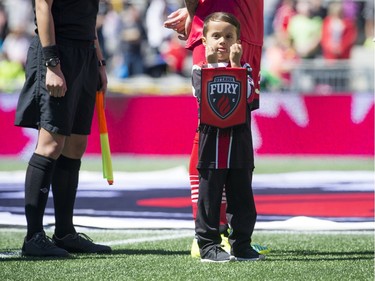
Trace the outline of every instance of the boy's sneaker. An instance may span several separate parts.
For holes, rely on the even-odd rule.
[[[217,245],[215,246],[214,246],[207,252],[202,256],[201,257],[201,262],[227,262],[231,261],[231,256],[222,248],[218,245]]]
[[[22,255],[27,256],[35,256],[42,257],[46,256],[63,257],[70,257],[69,253],[65,250],[56,246],[52,241],[50,237],[46,236],[45,232],[44,231],[35,233],[28,242],[25,237],[22,248]]]
[[[197,239],[194,237],[191,248],[191,257],[194,258],[200,258],[200,252],[198,244]],[[222,241],[221,246],[227,253],[231,253],[230,252],[231,247],[228,241],[228,237],[227,237],[222,234],[221,235]]]
[[[234,254],[232,252],[231,260],[238,261],[255,261],[264,260],[265,258],[265,256],[261,254],[260,254],[251,247],[240,253]]]
[[[55,244],[59,247],[64,249],[69,252],[74,253],[96,253],[100,254],[105,253],[109,253],[112,251],[110,247],[105,245],[96,244],[92,242],[93,240],[85,234],[81,233],[76,233],[74,234],[69,234],[64,237],[60,239],[53,235],[52,239]]]

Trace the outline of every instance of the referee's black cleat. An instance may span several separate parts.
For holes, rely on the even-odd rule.
[[[67,251],[63,249],[58,247],[52,242],[51,238],[46,235],[44,231],[33,234],[31,239],[27,241],[26,237],[23,243],[22,250],[22,256],[48,257],[68,257],[71,255]]]
[[[90,237],[83,233],[76,233],[74,234],[69,234],[64,237],[60,239],[53,235],[52,239],[56,246],[62,248],[71,253],[95,253],[100,254],[111,253],[112,249],[109,246],[97,244],[96,245]]]

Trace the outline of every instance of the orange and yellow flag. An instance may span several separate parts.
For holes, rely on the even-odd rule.
[[[103,178],[106,178],[109,185],[112,185],[114,180],[113,173],[111,155],[109,140],[106,119],[105,112],[104,97],[104,93],[99,90],[96,94],[96,106],[99,123],[100,139],[102,158]]]

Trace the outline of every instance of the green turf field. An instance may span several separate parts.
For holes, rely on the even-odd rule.
[[[2,228],[0,232],[0,280],[44,280],[169,280],[200,280],[204,281],[213,280],[304,280],[324,280],[331,281],[335,280],[346,281],[374,280],[374,238],[372,233],[366,232],[313,232],[309,233],[301,232],[273,232],[257,231],[253,237],[254,241],[268,246],[273,250],[267,256],[265,261],[251,262],[233,262],[222,264],[202,263],[198,260],[190,257],[192,230],[162,230],[92,231],[86,232],[97,241],[106,242],[112,245],[113,253],[104,255],[89,255],[77,254],[69,259],[31,258],[24,258],[19,255],[20,244],[24,234],[23,230]],[[183,238],[174,238],[179,235]],[[50,230],[46,233],[51,235]]]
[[[374,234],[368,231],[336,232],[287,232],[255,231],[253,238],[254,242],[269,246],[272,250],[264,262],[234,262],[223,264],[206,264],[190,257],[190,250],[193,234],[193,230],[104,230],[85,230],[95,241],[107,243],[113,246],[113,253],[105,255],[74,255],[71,259],[32,258],[21,257],[20,248],[26,231],[24,228],[14,229],[3,227],[0,231],[0,281],[13,280],[127,280],[159,280],[163,281],[176,280],[195,280],[200,281],[221,280],[276,280],[285,281],[304,280],[351,281],[374,280]],[[274,173],[300,171],[329,170],[374,170],[374,158],[356,158],[300,157],[296,158],[282,157],[257,157],[255,173]],[[180,166],[188,167],[188,157],[126,157],[113,157],[114,171],[147,171],[164,169]],[[0,171],[25,170],[27,160],[4,158],[0,160]],[[101,171],[101,159],[97,157],[85,157],[82,163],[82,170]],[[53,229],[47,229],[47,234],[51,236]]]

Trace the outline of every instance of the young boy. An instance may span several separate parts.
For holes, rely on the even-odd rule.
[[[255,251],[251,246],[251,238],[257,215],[252,190],[252,171],[254,167],[252,140],[250,125],[250,107],[247,106],[246,123],[239,125],[222,129],[202,123],[199,124],[199,156],[197,168],[199,172],[199,186],[198,209],[195,227],[202,262],[226,262],[231,260],[252,261],[264,259],[264,256]],[[231,67],[238,68],[242,67],[250,69],[249,64],[241,64],[242,48],[240,41],[240,22],[230,13],[216,12],[208,16],[204,21],[202,42],[206,49],[206,61],[193,66],[193,93],[201,107],[201,76],[202,68]],[[227,202],[227,216],[231,231],[228,238],[231,248],[230,255],[220,246],[221,238],[219,228],[221,198],[224,186],[226,190]],[[253,81],[248,74],[247,85],[247,101],[253,88]]]

